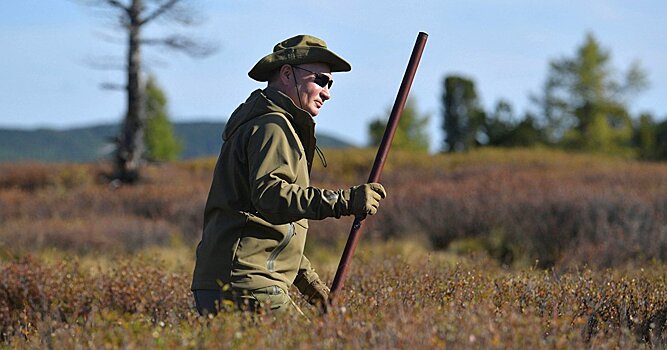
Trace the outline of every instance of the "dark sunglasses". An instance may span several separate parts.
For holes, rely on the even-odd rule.
[[[333,79],[329,77],[329,76],[322,73],[317,73],[301,67],[295,66],[291,67],[296,68],[310,73],[315,75],[313,82],[319,86],[323,88],[327,86],[330,90],[333,84]]]

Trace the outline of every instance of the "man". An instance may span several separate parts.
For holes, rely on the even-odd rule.
[[[221,306],[228,305],[243,309],[257,310],[259,306],[268,305],[271,309],[285,311],[293,304],[287,293],[292,283],[313,304],[326,305],[329,290],[316,273],[303,253],[309,219],[339,218],[344,215],[373,215],[386,194],[383,187],[376,183],[359,185],[346,190],[326,190],[310,186],[309,176],[316,147],[313,118],[331,96],[332,72],[351,71],[349,63],[328,49],[325,41],[309,35],[300,35],[285,40],[275,46],[272,53],[262,58],[248,73],[251,78],[269,85],[263,90],[257,90],[232,113],[223,135],[224,142],[216,166],[205,210],[203,235],[198,247],[192,286],[198,311],[202,314],[216,312]]]

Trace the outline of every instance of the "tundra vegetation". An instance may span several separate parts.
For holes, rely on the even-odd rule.
[[[544,149],[481,149],[468,152],[433,155],[391,152],[382,180],[390,195],[377,215],[370,218],[338,304],[324,317],[293,293],[295,301],[308,316],[286,315],[224,313],[212,318],[199,317],[194,309],[189,286],[206,197],[215,159],[203,159],[146,166],[144,179],[134,186],[110,187],[103,175],[109,171],[107,164],[0,164],[0,348],[9,348],[377,348],[602,348],[643,349],[664,347],[667,300],[665,259],[667,254],[667,165],[599,155],[574,154]],[[331,283],[352,219],[312,221],[307,252],[325,280]],[[313,185],[338,189],[365,179],[374,154],[372,150],[327,151],[328,169],[313,169]]]

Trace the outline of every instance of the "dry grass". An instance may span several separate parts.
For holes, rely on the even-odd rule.
[[[14,348],[46,347],[63,348],[206,348],[210,347],[309,348],[486,348],[493,349],[516,348],[631,348],[661,347],[667,297],[664,290],[667,274],[661,265],[635,270],[572,270],[559,273],[549,270],[504,270],[482,257],[461,259],[455,264],[447,254],[429,252],[408,242],[361,245],[338,307],[323,317],[296,296],[296,300],[311,321],[294,313],[287,316],[224,314],[210,320],[196,316],[188,289],[190,273],[186,270],[166,271],[159,260],[144,257],[118,258],[113,266],[102,271],[80,267],[76,259],[55,263],[31,259],[2,263],[0,271],[0,319],[5,345]],[[322,273],[331,281],[331,269]]]
[[[391,154],[382,179],[390,194],[377,216],[370,218],[338,307],[324,318],[295,296],[312,321],[293,315],[275,318],[270,315],[223,314],[213,319],[202,319],[195,314],[189,289],[193,260],[214,160],[206,159],[146,168],[147,180],[134,187],[111,188],[103,179],[104,165],[0,165],[0,348],[187,348],[216,347],[303,348],[623,348],[663,348],[667,303],[665,257],[667,244],[667,165],[544,150],[486,150],[462,155],[415,156],[397,152]],[[312,222],[307,253],[324,278],[331,283],[351,219]],[[373,155],[371,151],[328,151],[329,169],[314,168],[313,184],[325,187],[345,187],[365,181]]]

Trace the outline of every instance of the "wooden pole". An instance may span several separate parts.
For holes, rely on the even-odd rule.
[[[386,129],[375,159],[368,181],[368,183],[376,182],[380,181],[381,173],[403,110],[423,51],[427,40],[428,34],[420,31],[415,44],[410,59],[389,118]],[[365,216],[355,218],[334,279],[329,300],[333,303],[336,295],[342,288],[350,266],[352,257],[362,231]]]

